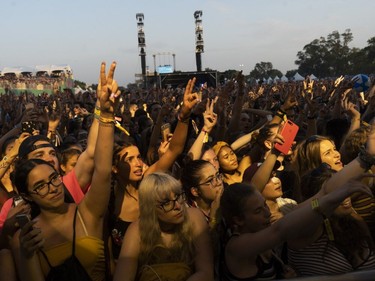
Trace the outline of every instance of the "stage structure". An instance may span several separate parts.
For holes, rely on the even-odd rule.
[[[175,72],[176,68],[176,63],[175,54],[173,53],[168,52],[165,52],[161,53],[157,53],[153,54],[154,66],[154,76],[157,76],[157,74],[171,73]],[[173,66],[170,61],[170,60],[173,56]],[[158,60],[158,65],[157,62],[157,58]]]
[[[142,73],[143,83],[146,87],[146,51],[145,53],[146,43],[144,29],[144,14],[142,13],[138,13],[136,14],[138,33],[138,41],[139,55],[141,58],[141,67]]]
[[[178,72],[167,74],[159,74],[159,87],[162,88],[170,87],[174,88],[179,86],[181,87],[185,87],[189,79],[196,77],[196,86],[206,83],[210,87],[218,87],[218,72],[214,71],[201,71],[199,72]]]
[[[198,10],[194,12],[195,24],[195,50],[197,71],[183,72],[176,70],[176,53],[157,53],[153,54],[154,71],[147,71],[146,62],[146,54],[145,50],[146,46],[144,28],[144,13],[137,13],[136,15],[138,31],[138,39],[139,55],[141,58],[142,74],[136,74],[136,82],[139,86],[141,85],[145,88],[158,87],[162,88],[173,87],[171,88],[180,87],[185,87],[189,79],[197,77],[196,86],[206,83],[210,87],[218,87],[218,71],[202,71],[202,66],[201,55],[204,51],[203,31],[202,22],[202,10]],[[170,61],[171,55],[173,58],[173,65],[171,65]],[[158,67],[156,60],[159,59]],[[167,63],[164,59],[167,58]]]
[[[204,46],[203,35],[202,16],[202,10],[198,10],[194,12],[195,24],[195,43],[196,47],[195,48],[196,58],[196,62],[197,70],[198,72],[202,71],[201,53],[204,53]]]

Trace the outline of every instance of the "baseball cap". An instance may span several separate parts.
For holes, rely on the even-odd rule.
[[[55,147],[50,143],[50,139],[43,135],[35,135],[27,138],[22,142],[19,148],[19,152],[18,153],[19,159],[25,158],[29,153],[37,149],[44,147]],[[48,143],[45,144],[35,145],[36,141],[37,143],[39,141],[45,141],[49,143],[47,144]]]

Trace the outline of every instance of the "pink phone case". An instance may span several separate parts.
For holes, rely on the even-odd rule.
[[[289,151],[293,143],[299,129],[298,125],[289,120],[287,120],[282,128],[280,133],[284,138],[284,142],[282,145],[277,143],[275,145],[275,149],[276,149],[286,155]]]

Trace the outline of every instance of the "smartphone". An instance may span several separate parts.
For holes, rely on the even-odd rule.
[[[25,225],[31,220],[29,215],[27,214],[20,214],[16,215],[16,220],[18,223],[20,228],[21,228]]]
[[[35,122],[31,121],[25,121],[27,122],[22,122],[21,126],[22,130],[22,132],[26,132],[31,134],[35,131],[33,130],[37,130],[37,124]]]
[[[164,141],[168,140],[169,133],[170,135],[171,133],[171,125],[168,123],[166,123],[161,126],[162,141],[164,142]]]
[[[284,138],[284,142],[282,145],[277,143],[275,145],[275,149],[276,149],[285,155],[287,155],[292,146],[292,145],[297,134],[299,129],[298,125],[289,120],[287,120],[284,124],[280,132],[280,133]]]
[[[17,196],[13,198],[13,205],[14,207],[18,205],[24,201],[22,197],[21,196]]]

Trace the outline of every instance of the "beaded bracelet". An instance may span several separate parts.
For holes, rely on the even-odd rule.
[[[334,236],[331,224],[329,220],[321,210],[319,204],[319,202],[317,198],[314,198],[311,202],[311,204],[312,210],[322,215],[325,228],[327,234],[330,241],[334,241]]]

